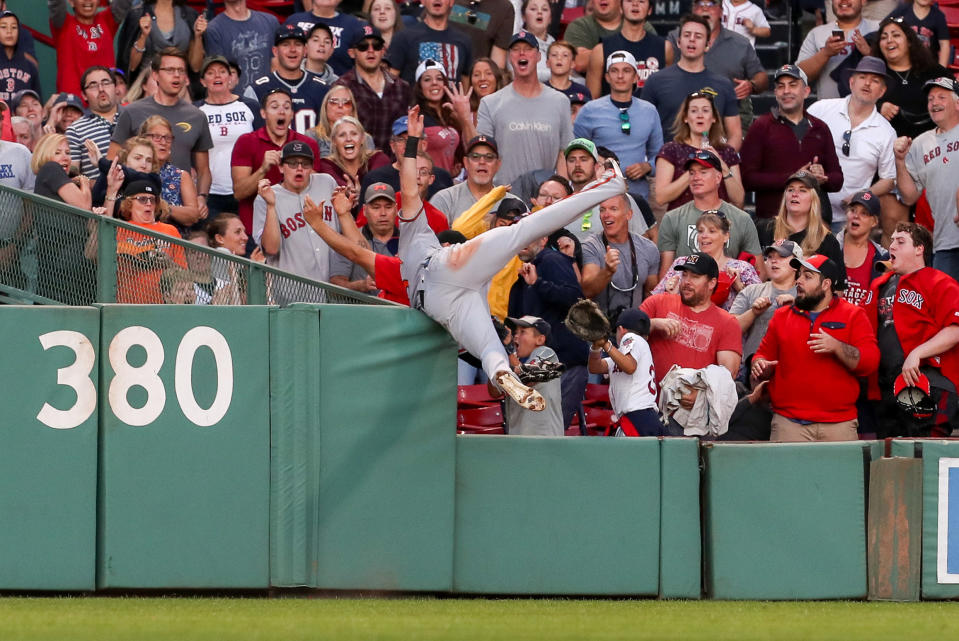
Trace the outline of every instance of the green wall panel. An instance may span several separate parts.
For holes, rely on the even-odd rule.
[[[660,480],[659,441],[653,439],[563,438],[457,436],[456,527],[454,590],[461,593],[617,595],[656,595],[659,588],[659,546]]]
[[[890,452],[890,456],[895,457],[903,457],[912,458],[916,456],[916,441],[909,439],[894,439],[891,441]]]
[[[939,562],[940,478],[939,462],[941,458],[959,458],[959,442],[939,440],[916,441],[921,450],[921,456],[923,463],[923,511],[922,546],[922,599],[959,599],[959,582],[946,582],[957,580],[947,578],[941,582],[939,576]],[[959,505],[959,496],[952,495],[950,500],[953,506]],[[953,539],[959,536],[959,532],[953,530],[951,534]]]
[[[455,346],[447,334],[420,312],[402,307],[296,306],[275,312],[274,349],[282,353],[302,350],[286,364],[274,357],[273,434],[272,584],[278,586],[303,585],[328,589],[449,590],[452,583],[456,381]]]
[[[102,307],[101,430],[98,585],[104,588],[140,587],[263,588],[269,586],[269,311],[267,307],[109,306]]]
[[[866,597],[866,575],[864,458],[869,458],[869,446],[854,442],[824,444],[710,444],[705,446],[705,519],[708,596],[721,599],[818,599]]]
[[[660,581],[659,596],[663,598],[699,599],[702,594],[702,549],[700,503],[699,440],[694,438],[666,438],[661,441],[661,468],[662,472],[661,489]]]
[[[93,308],[4,306],[0,315],[0,333],[4,338],[4,354],[0,362],[0,388],[5,399],[2,422],[3,442],[0,452],[0,590],[92,590],[95,585],[97,453],[97,349],[99,341],[99,311]],[[71,380],[77,390],[66,384]]]

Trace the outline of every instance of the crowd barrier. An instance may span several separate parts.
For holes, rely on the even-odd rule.
[[[7,398],[0,455],[0,590],[224,589],[281,587],[469,594],[630,596],[698,599],[947,599],[959,597],[959,481],[959,442],[894,440],[885,454],[882,443],[798,444],[700,443],[694,439],[541,438],[455,435],[455,347],[446,333],[420,313],[400,306],[300,305],[284,307],[125,306],[0,308],[5,357],[0,365],[0,385]]]

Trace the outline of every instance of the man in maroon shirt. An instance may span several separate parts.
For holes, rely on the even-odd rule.
[[[239,203],[239,215],[249,235],[252,236],[253,202],[257,195],[257,186],[260,179],[267,178],[274,184],[283,181],[279,168],[281,151],[286,142],[303,141],[313,150],[313,159],[318,159],[320,154],[315,140],[292,130],[293,112],[292,96],[285,89],[277,88],[266,94],[261,101],[261,114],[265,122],[264,127],[240,136],[235,143],[231,160],[234,196]]]
[[[779,68],[774,75],[774,89],[777,105],[751,124],[740,151],[741,161],[740,169],[745,189],[756,193],[756,215],[763,219],[777,216],[786,180],[795,172],[803,169],[815,176],[823,192],[836,192],[843,186],[843,176],[829,128],[823,121],[805,113],[804,102],[810,93],[805,72],[791,64]]]

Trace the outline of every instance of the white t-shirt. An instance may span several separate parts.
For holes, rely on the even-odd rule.
[[[821,119],[827,124],[833,137],[837,155],[844,177],[843,186],[839,191],[828,194],[833,213],[832,218],[834,224],[847,220],[842,201],[858,191],[870,189],[877,172],[880,179],[896,179],[896,173],[893,147],[896,137],[896,132],[885,118],[876,110],[854,129],[850,129],[850,119],[848,113],[849,97],[815,101],[807,110],[809,114]],[[845,131],[851,131],[849,138],[849,155],[842,153]]]
[[[750,34],[743,23],[747,19],[753,22],[754,28],[766,28],[770,26],[761,8],[749,0],[735,6],[730,0],[723,0],[723,9],[722,26],[746,37],[755,48],[756,37]]]
[[[242,135],[253,131],[254,114],[244,101],[238,99],[227,104],[217,105],[202,103],[198,107],[207,117],[213,148],[209,150],[209,165],[212,177],[210,193],[218,195],[228,195],[234,193],[231,170],[232,151],[237,139]]]
[[[651,352],[647,342],[641,337],[628,331],[620,340],[619,351],[625,355],[632,355],[638,365],[633,374],[627,374],[619,370],[611,358],[604,359],[610,374],[609,397],[614,412],[617,418],[629,412],[644,409],[656,408],[656,377]]]

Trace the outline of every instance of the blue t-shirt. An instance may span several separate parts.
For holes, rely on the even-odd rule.
[[[245,96],[249,98],[255,98],[258,103],[274,88],[283,88],[291,93],[293,103],[294,119],[292,125],[293,129],[300,133],[304,133],[316,126],[319,112],[324,98],[330,87],[321,80],[318,75],[311,72],[305,72],[298,82],[291,84],[274,72],[256,79],[247,89]]]
[[[939,40],[950,40],[949,30],[945,15],[936,5],[932,6],[930,12],[925,18],[919,19],[913,11],[910,3],[895,8],[888,16],[893,18],[902,17],[905,24],[911,27],[921,40],[931,51],[937,61],[940,48]]]
[[[253,80],[269,72],[271,67],[272,49],[275,35],[280,23],[272,14],[251,10],[249,19],[242,21],[236,21],[221,13],[210,22],[204,37],[204,42],[207,56],[222,55],[240,65],[241,73],[235,92],[241,94]]]
[[[642,98],[656,107],[660,115],[663,132],[671,131],[674,119],[687,95],[709,87],[718,94],[714,99],[714,104],[722,117],[730,117],[739,115],[739,104],[732,81],[707,70],[695,73],[687,72],[675,64],[650,76],[647,80],[642,92]]]
[[[302,29],[306,33],[317,23],[326,24],[332,31],[334,51],[328,62],[337,76],[341,76],[354,67],[353,59],[348,55],[348,50],[362,32],[362,28],[366,23],[353,16],[338,12],[333,18],[321,18],[310,12],[302,12],[291,15],[284,24],[289,25],[294,24]]]

